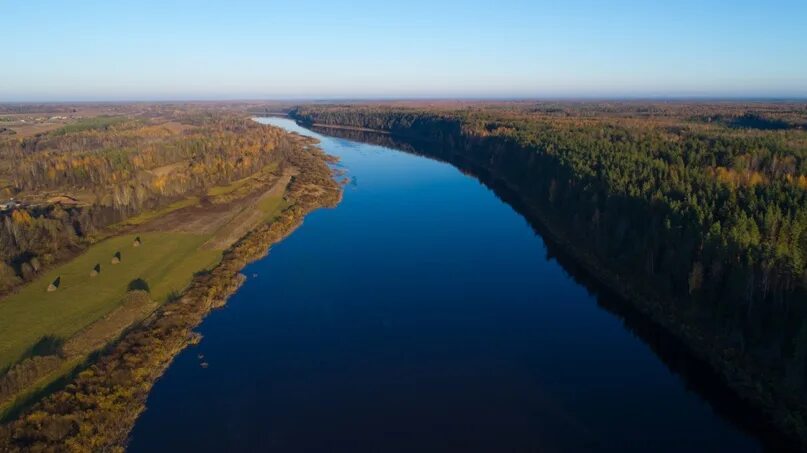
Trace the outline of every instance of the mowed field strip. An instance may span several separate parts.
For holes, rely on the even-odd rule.
[[[209,236],[169,232],[134,233],[111,238],[89,247],[87,251],[70,261],[46,273],[0,303],[0,369],[16,361],[43,336],[49,335],[67,339],[120,306],[131,281],[140,278],[148,282],[153,300],[163,302],[172,291],[181,291],[190,281],[194,273],[216,264],[220,257],[220,251],[200,249]],[[58,278],[60,282],[58,290],[47,292],[48,285]],[[121,263],[112,265],[111,261],[116,252],[121,253]],[[95,277],[89,276],[96,264],[100,264],[101,272]],[[141,247],[133,247],[133,240],[139,235],[142,241]]]

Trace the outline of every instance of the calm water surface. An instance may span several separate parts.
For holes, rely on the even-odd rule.
[[[633,332],[547,254],[547,246],[522,217],[484,185],[447,164],[382,147],[318,135],[282,118],[259,120],[320,138],[325,151],[339,157],[351,180],[339,207],[312,213],[300,229],[242,272],[249,278],[224,308],[211,314],[199,328],[205,340],[180,354],[150,395],[146,410],[133,431],[130,451],[378,451],[382,450],[547,451],[760,451],[760,441],[723,416]],[[201,369],[198,354],[203,354],[210,367]]]

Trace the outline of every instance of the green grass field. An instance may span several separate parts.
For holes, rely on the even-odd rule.
[[[276,197],[269,197],[262,200],[258,203],[258,208],[264,215],[267,222],[273,221],[288,205],[281,195]]]
[[[212,197],[216,197],[226,195],[231,193],[243,187],[255,178],[252,176],[248,176],[250,177],[243,178],[225,186],[219,186],[211,187],[207,192],[208,196]]]
[[[105,129],[113,125],[124,122],[127,118],[120,116],[100,116],[98,117],[86,118],[80,119],[64,126],[52,132],[52,135],[61,135],[94,129]]]
[[[216,186],[211,188],[207,191],[207,195],[211,197],[221,197],[232,193],[243,188],[255,179],[257,175],[266,174],[275,171],[278,165],[277,163],[272,163],[262,168],[256,175],[252,175],[235,181],[230,184],[222,186]]]
[[[113,310],[120,304],[130,282],[139,277],[148,282],[153,300],[163,302],[172,291],[181,291],[190,281],[194,273],[212,266],[222,257],[220,251],[199,249],[209,236],[180,233],[155,232],[124,235],[106,240],[92,246],[83,254],[43,275],[0,303],[0,370],[20,359],[30,347],[45,335],[52,335],[66,339]],[[62,277],[59,288],[53,292],[47,292],[46,287],[58,277]],[[96,278],[89,275],[96,263],[101,264],[101,272]],[[121,264],[111,265],[112,257],[119,250],[121,254]],[[139,247],[132,247],[133,238],[139,235],[144,243]]]

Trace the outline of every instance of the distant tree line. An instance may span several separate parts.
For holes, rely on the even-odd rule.
[[[643,272],[673,296],[694,296],[700,299],[782,303],[793,302],[792,294],[807,284],[807,138],[803,135],[797,139],[774,133],[737,134],[733,132],[684,128],[673,131],[650,124],[622,124],[601,119],[564,121],[535,119],[527,115],[482,111],[439,112],[364,108],[305,108],[293,112],[302,121],[377,129],[472,149],[473,143],[490,137],[492,166],[509,175],[522,175],[532,189],[544,192],[542,199],[559,208],[567,207],[585,232],[598,234],[587,236],[602,254]]]

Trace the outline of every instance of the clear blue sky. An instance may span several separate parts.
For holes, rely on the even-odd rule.
[[[807,97],[807,1],[683,0],[543,1],[451,1],[304,1],[163,1],[0,0],[0,101],[394,97],[611,97],[682,96]]]

